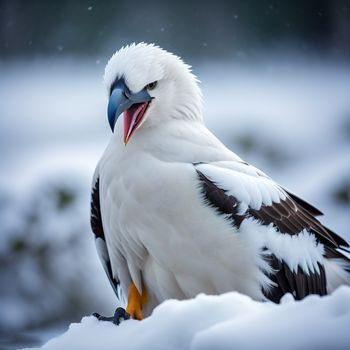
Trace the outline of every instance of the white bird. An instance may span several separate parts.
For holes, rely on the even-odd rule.
[[[91,214],[91,222],[99,255],[108,277],[118,297],[124,295],[127,300],[126,310],[118,308],[113,320],[118,323],[120,317],[140,319],[150,314],[154,307],[169,298],[183,299],[194,297],[199,293],[216,294],[232,291],[243,293],[257,300],[278,302],[285,293],[291,292],[297,300],[309,294],[325,295],[340,285],[350,283],[350,261],[346,256],[349,245],[339,236],[322,225],[316,217],[321,215],[320,211],[286,190],[258,169],[248,164],[224,146],[204,125],[202,115],[202,98],[197,78],[191,73],[191,68],[178,57],[152,44],[139,43],[124,47],[115,53],[106,66],[104,78],[109,98],[108,118],[113,134],[109,144],[97,166],[93,180]]]

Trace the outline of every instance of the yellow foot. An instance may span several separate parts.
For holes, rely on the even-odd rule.
[[[131,283],[130,288],[129,286],[128,303],[126,310],[128,314],[129,313],[131,318],[139,320],[143,320],[142,310],[142,306],[146,304],[148,298],[146,289],[144,285],[142,285],[142,295],[139,293],[134,283]]]

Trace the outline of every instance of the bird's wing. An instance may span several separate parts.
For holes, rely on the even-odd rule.
[[[226,215],[231,219],[234,226],[241,235],[253,235],[252,240],[260,242],[261,253],[272,269],[268,276],[273,283],[273,287],[265,293],[266,297],[277,302],[286,293],[290,291],[298,300],[309,294],[326,294],[326,280],[322,257],[331,258],[345,258],[340,252],[341,246],[348,247],[347,243],[340,237],[322,225],[315,216],[321,214],[317,209],[284,189],[262,172],[244,162],[223,161],[211,163],[200,163],[194,164],[199,177],[205,201],[221,213]]]
[[[95,241],[96,247],[100,260],[109,280],[116,295],[119,300],[121,296],[119,279],[114,273],[114,276],[112,272],[111,263],[107,247],[102,221],[100,202],[100,183],[97,171],[94,176],[92,189],[91,196],[91,205],[90,218],[91,228],[95,236]]]

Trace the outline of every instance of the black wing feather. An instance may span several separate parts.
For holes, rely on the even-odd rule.
[[[95,236],[95,238],[101,238],[105,241],[104,231],[103,228],[101,212],[100,205],[100,199],[99,182],[99,178],[97,178],[97,179],[94,186],[93,186],[91,195],[90,220],[91,228]]]
[[[239,228],[243,220],[250,217],[257,219],[263,225],[268,225],[272,224],[282,233],[293,235],[298,234],[305,229],[313,233],[318,241],[325,245],[325,258],[340,258],[349,260],[338,251],[340,246],[349,247],[348,243],[339,236],[321,224],[315,216],[323,214],[317,209],[293,194],[286,192],[287,196],[285,200],[281,200],[280,203],[272,203],[272,205],[262,205],[259,210],[249,208],[243,216],[238,213],[238,207],[240,203],[234,196],[228,196],[223,189],[220,188],[196,168],[206,202],[217,210],[222,213],[231,215],[233,226]],[[324,267],[319,263],[319,273],[315,272],[306,273],[299,266],[297,271],[291,271],[287,264],[282,260],[278,259],[272,254],[268,255],[264,254],[264,258],[268,261],[274,272],[269,277],[276,285],[268,291],[264,291],[265,295],[272,301],[278,302],[285,293],[292,293],[296,299],[301,299],[309,294],[315,294],[324,295],[327,293],[326,286],[326,277]]]
[[[100,181],[98,177],[92,189],[91,198],[91,209],[90,218],[91,228],[95,236],[95,240],[100,239],[104,242],[104,247],[107,254],[102,254],[98,251],[99,256],[104,269],[113,289],[119,299],[119,291],[120,283],[118,279],[113,277],[112,269],[104,234],[100,203],[100,192],[99,187]]]
[[[304,200],[295,195],[289,191],[285,190],[288,195],[297,203],[306,210],[310,212],[311,215],[316,216],[322,216],[323,214],[320,210],[316,208]]]
[[[288,195],[285,200],[283,200],[279,203],[274,203],[269,206],[263,204],[259,210],[251,209],[253,208],[248,209],[248,215],[249,215],[259,220],[268,225],[272,223],[278,228],[280,232],[294,235],[299,233],[304,229],[311,231],[321,243],[330,245],[336,247],[338,246],[337,241],[338,235],[337,237],[329,230],[322,225],[308,210],[303,208],[299,203],[293,201]]]
[[[292,293],[295,299],[299,300],[310,294],[327,295],[325,272],[324,267],[320,264],[318,264],[319,269],[319,273],[315,272],[310,272],[307,275],[299,266],[297,271],[292,271],[284,261],[277,259],[275,255],[271,254],[265,258],[269,263],[273,270],[273,273],[269,275],[270,280],[275,283],[274,287],[267,291],[264,291],[265,296],[274,302],[278,302],[285,293]]]

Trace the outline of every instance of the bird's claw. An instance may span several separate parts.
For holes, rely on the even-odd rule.
[[[130,319],[130,315],[124,308],[120,307],[118,307],[115,312],[113,318],[113,323],[117,325],[119,325],[121,319],[126,320]]]
[[[101,316],[100,314],[96,313],[96,312],[91,315],[95,317],[100,321],[107,321],[111,322],[116,325],[119,325],[121,322],[121,320],[126,320],[130,319],[130,314],[126,312],[125,308],[119,307],[115,310],[114,316],[110,317]]]
[[[103,316],[98,313],[96,313],[96,312],[91,315],[95,317],[100,321],[113,321],[113,317],[107,317]]]

